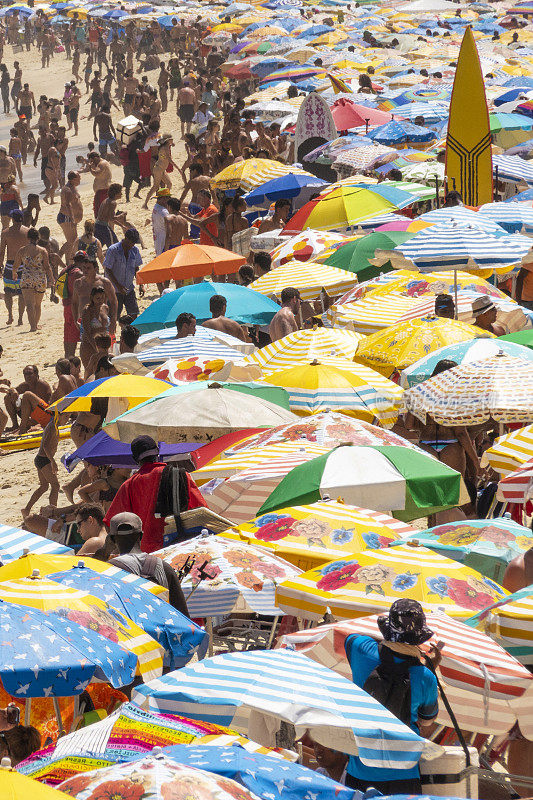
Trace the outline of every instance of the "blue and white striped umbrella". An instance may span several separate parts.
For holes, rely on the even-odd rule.
[[[0,564],[4,564],[12,561],[24,555],[25,551],[32,553],[45,554],[72,554],[72,549],[53,541],[27,531],[5,525],[0,525]]]
[[[180,339],[174,339],[135,354],[138,361],[145,366],[150,367],[161,364],[169,359],[184,360],[195,359],[199,361],[205,361],[213,359],[222,359],[226,361],[239,361],[243,355],[238,351],[220,342],[202,337],[187,337]]]
[[[369,695],[350,681],[302,654],[289,650],[268,650],[227,653],[203,660],[137,687],[132,698],[135,703],[162,713],[179,714],[192,718],[229,726],[268,746],[274,743],[274,736],[282,720],[294,724],[298,738],[308,730],[312,738],[325,746],[358,756],[365,765],[377,769],[383,768],[408,769],[416,765],[427,743]]]
[[[498,178],[501,180],[518,183],[523,181],[530,185],[533,185],[533,165],[530,161],[526,161],[518,156],[508,156],[495,154],[493,157],[493,173],[498,167]]]
[[[423,117],[425,125],[437,123],[447,119],[449,114],[449,104],[436,102],[414,102],[396,107],[392,110],[396,117],[405,119],[413,122],[419,116]]]
[[[527,237],[504,235],[498,237],[478,229],[450,223],[431,227],[423,230],[411,239],[391,251],[376,251],[376,257],[392,257],[393,266],[403,268],[416,268],[422,272],[456,269],[497,269],[509,267],[520,263],[522,259],[530,250],[531,242]]]
[[[476,227],[489,233],[500,234],[503,232],[503,228],[495,221],[487,217],[482,217],[476,212],[468,208],[460,206],[455,207],[435,209],[422,215],[416,219],[438,225],[453,223],[470,227]]]
[[[507,203],[499,202],[485,204],[479,208],[479,214],[497,223],[509,233],[524,233],[528,234],[533,233],[533,208],[531,204],[526,202]]]

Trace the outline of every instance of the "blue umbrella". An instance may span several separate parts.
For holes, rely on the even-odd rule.
[[[281,68],[291,62],[285,58],[280,56],[278,57],[274,57],[266,58],[250,66],[250,71],[255,75],[261,79],[273,71]]]
[[[138,625],[163,646],[166,652],[165,665],[177,669],[185,665],[196,652],[201,659],[205,654],[208,643],[208,637],[205,631],[166,602],[140,587],[133,588],[119,579],[93,571],[80,561],[78,565],[68,570],[51,574],[48,578],[68,587],[88,592],[110,604]]]
[[[318,25],[313,25],[298,34],[296,38],[300,39],[305,38],[315,38],[323,34],[335,31],[333,27],[324,25],[316,24]]]
[[[243,198],[249,206],[258,206],[267,204],[280,198],[297,198],[306,187],[315,187],[317,191],[328,185],[326,181],[309,174],[288,173],[288,174],[268,181],[247,194]]]
[[[428,142],[436,138],[435,133],[427,128],[403,121],[393,120],[392,121],[377,127],[366,135],[373,141],[386,146],[407,142]]]
[[[508,203],[512,203],[529,202],[533,201],[533,188],[529,188],[529,189],[522,191],[502,202]]]
[[[120,19],[124,17],[129,16],[128,12],[121,9],[114,9],[106,12],[103,16],[104,19]]]
[[[339,800],[353,800],[354,791],[306,767],[283,760],[277,760],[273,766],[271,756],[248,752],[240,746],[228,747],[197,745],[192,743],[185,745],[174,745],[163,748],[163,753],[179,763],[199,768],[236,781],[261,798],[282,796],[284,800],[309,800],[313,797],[327,797]]]
[[[61,461],[70,473],[82,460],[95,465],[105,465],[117,468],[128,468],[135,469],[137,465],[132,456],[130,444],[111,439],[102,429],[72,453],[62,457]],[[202,445],[195,443],[171,444],[159,443],[160,460],[165,461],[173,456],[194,451]],[[0,561],[5,557],[2,545],[2,530],[0,526]],[[43,552],[69,552],[67,548],[57,545],[62,550],[50,549]],[[34,537],[45,543],[51,548],[54,543],[41,537]],[[22,553],[22,546],[20,546],[20,556]]]
[[[210,298],[218,294],[223,295],[227,301],[227,316],[242,324],[257,325],[267,325],[280,307],[273,301],[250,288],[230,283],[214,283],[204,280],[202,283],[186,286],[163,295],[155,301],[136,318],[135,325],[143,334],[165,327],[174,327],[177,316],[183,312],[193,313],[198,321],[203,321],[211,317],[209,306]]]
[[[506,204],[499,202],[484,204],[479,211],[484,217],[492,220],[498,224],[509,233],[521,233],[531,234],[533,231],[533,208],[520,203]]]
[[[523,181],[529,184],[533,184],[533,167],[532,163],[517,156],[511,156],[507,155],[495,154],[493,157],[493,171],[498,167],[498,176],[500,180],[505,180],[518,183]]]
[[[0,630],[2,634],[2,645],[0,649],[0,678],[6,692],[16,698],[75,696],[81,694],[93,678],[109,682],[115,687],[127,686],[134,680],[137,663],[137,656],[89,629],[55,615],[47,615],[35,609],[0,600]]]

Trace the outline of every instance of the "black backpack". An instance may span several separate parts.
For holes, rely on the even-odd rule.
[[[395,660],[394,654],[389,647],[379,643],[378,647],[380,662],[371,673],[363,685],[363,690],[369,694],[401,721],[411,728],[411,690],[409,668],[420,664],[418,659],[411,657],[402,658],[399,662]]]

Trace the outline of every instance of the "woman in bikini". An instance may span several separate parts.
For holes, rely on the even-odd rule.
[[[13,267],[15,275],[21,267],[20,286],[25,304],[31,331],[35,332],[38,328],[41,312],[42,301],[47,287],[52,290],[54,283],[47,250],[37,244],[39,240],[39,232],[34,228],[30,228],[27,234],[28,244],[19,249],[16,255]]]
[[[45,174],[48,180],[48,185],[47,190],[43,198],[44,202],[51,204],[55,204],[55,194],[59,186],[61,174],[60,167],[60,161],[61,157],[57,146],[59,142],[56,139],[48,151],[47,163],[45,170]]]
[[[108,332],[110,323],[109,309],[106,303],[106,297],[105,290],[99,286],[95,286],[91,291],[90,300],[83,310],[81,315],[80,336],[80,357],[84,366],[87,367],[90,359],[97,349],[95,341],[95,335]]]
[[[158,156],[152,172],[153,182],[142,207],[148,209],[148,201],[156,192],[159,188],[166,187],[171,190],[172,183],[167,173],[175,168],[179,169],[172,159],[171,148],[173,144],[173,140],[171,135],[165,133],[158,141]]]

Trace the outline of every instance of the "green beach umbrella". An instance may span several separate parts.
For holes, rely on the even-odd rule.
[[[390,250],[403,243],[414,236],[415,232],[397,231],[389,231],[387,232],[375,232],[340,245],[329,248],[316,259],[322,263],[349,271],[356,274],[360,282],[364,282],[381,274],[392,270],[390,263],[377,267],[372,264],[370,260],[374,258],[376,249]]]

